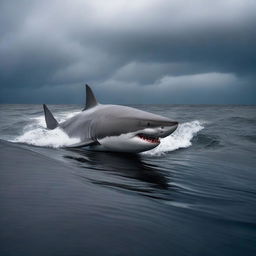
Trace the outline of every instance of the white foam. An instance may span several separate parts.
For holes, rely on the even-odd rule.
[[[51,130],[46,129],[45,121],[44,116],[37,116],[39,117],[31,118],[31,123],[23,128],[23,134],[11,140],[13,142],[24,143],[37,146],[50,147],[57,148],[67,146],[76,143],[80,142],[80,138],[70,138],[62,129],[58,128]],[[58,121],[62,121],[73,116],[74,115],[79,112],[67,113],[66,113],[62,112],[64,113],[59,113],[57,117]]]
[[[204,122],[196,120],[194,121],[188,122],[180,124],[175,132],[169,136],[165,138],[161,139],[161,141],[160,145],[153,149],[145,152],[142,154],[151,155],[161,155],[166,153],[172,151],[176,150],[180,148],[186,148],[192,145],[191,141],[194,136],[201,130],[204,128],[203,123]]]
[[[38,128],[25,132],[23,135],[19,136],[13,140],[11,141],[15,142],[24,143],[37,146],[51,147],[56,148],[70,145],[76,143],[80,141],[78,138],[71,138],[64,132],[59,128],[57,128],[53,130],[47,130],[42,128]]]

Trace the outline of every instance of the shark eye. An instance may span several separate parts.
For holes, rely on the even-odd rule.
[[[147,124],[148,128],[150,125],[149,121]]]

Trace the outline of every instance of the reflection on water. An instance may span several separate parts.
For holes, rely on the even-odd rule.
[[[97,184],[139,192],[148,196],[159,197],[151,194],[161,190],[168,190],[169,186],[168,183],[169,179],[165,170],[154,164],[148,163],[139,155],[121,153],[99,152],[88,151],[76,149],[67,150],[71,153],[64,156],[64,158],[74,160],[82,171],[79,175],[95,184]],[[91,170],[95,171],[92,176]]]

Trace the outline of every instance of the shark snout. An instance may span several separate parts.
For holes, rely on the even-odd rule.
[[[176,130],[178,126],[178,122],[174,121],[169,121],[171,122],[168,122],[161,126],[159,136],[160,137],[162,138],[167,136],[171,134]]]

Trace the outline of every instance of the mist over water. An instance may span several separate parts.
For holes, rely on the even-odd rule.
[[[101,254],[110,255],[116,254],[127,255],[167,255],[171,253],[177,255],[256,255],[256,225],[256,174],[255,170],[256,162],[255,156],[256,146],[256,106],[154,105],[138,105],[134,107],[168,117],[179,122],[179,127],[173,134],[161,140],[161,144],[154,149],[137,155],[97,152],[80,149],[66,149],[61,147],[77,142],[75,138],[70,138],[60,129],[50,131],[45,128],[42,105],[0,105],[0,138],[1,166],[5,169],[12,163],[7,174],[1,178],[0,200],[1,206],[0,223],[3,228],[0,232],[0,238],[10,237],[10,241],[19,241],[19,247],[13,247],[11,242],[0,246],[0,252],[7,252],[9,248],[14,254],[29,249],[26,255],[36,255],[37,248],[41,248],[41,255],[54,250],[49,241],[54,241],[55,247],[53,255],[80,255]],[[63,121],[79,112],[82,107],[74,105],[51,105],[49,107],[58,121]],[[29,166],[23,167],[13,161],[20,161]],[[37,239],[39,233],[42,238],[42,243]],[[21,187],[23,192],[16,194]],[[15,185],[9,185],[12,179]]]

